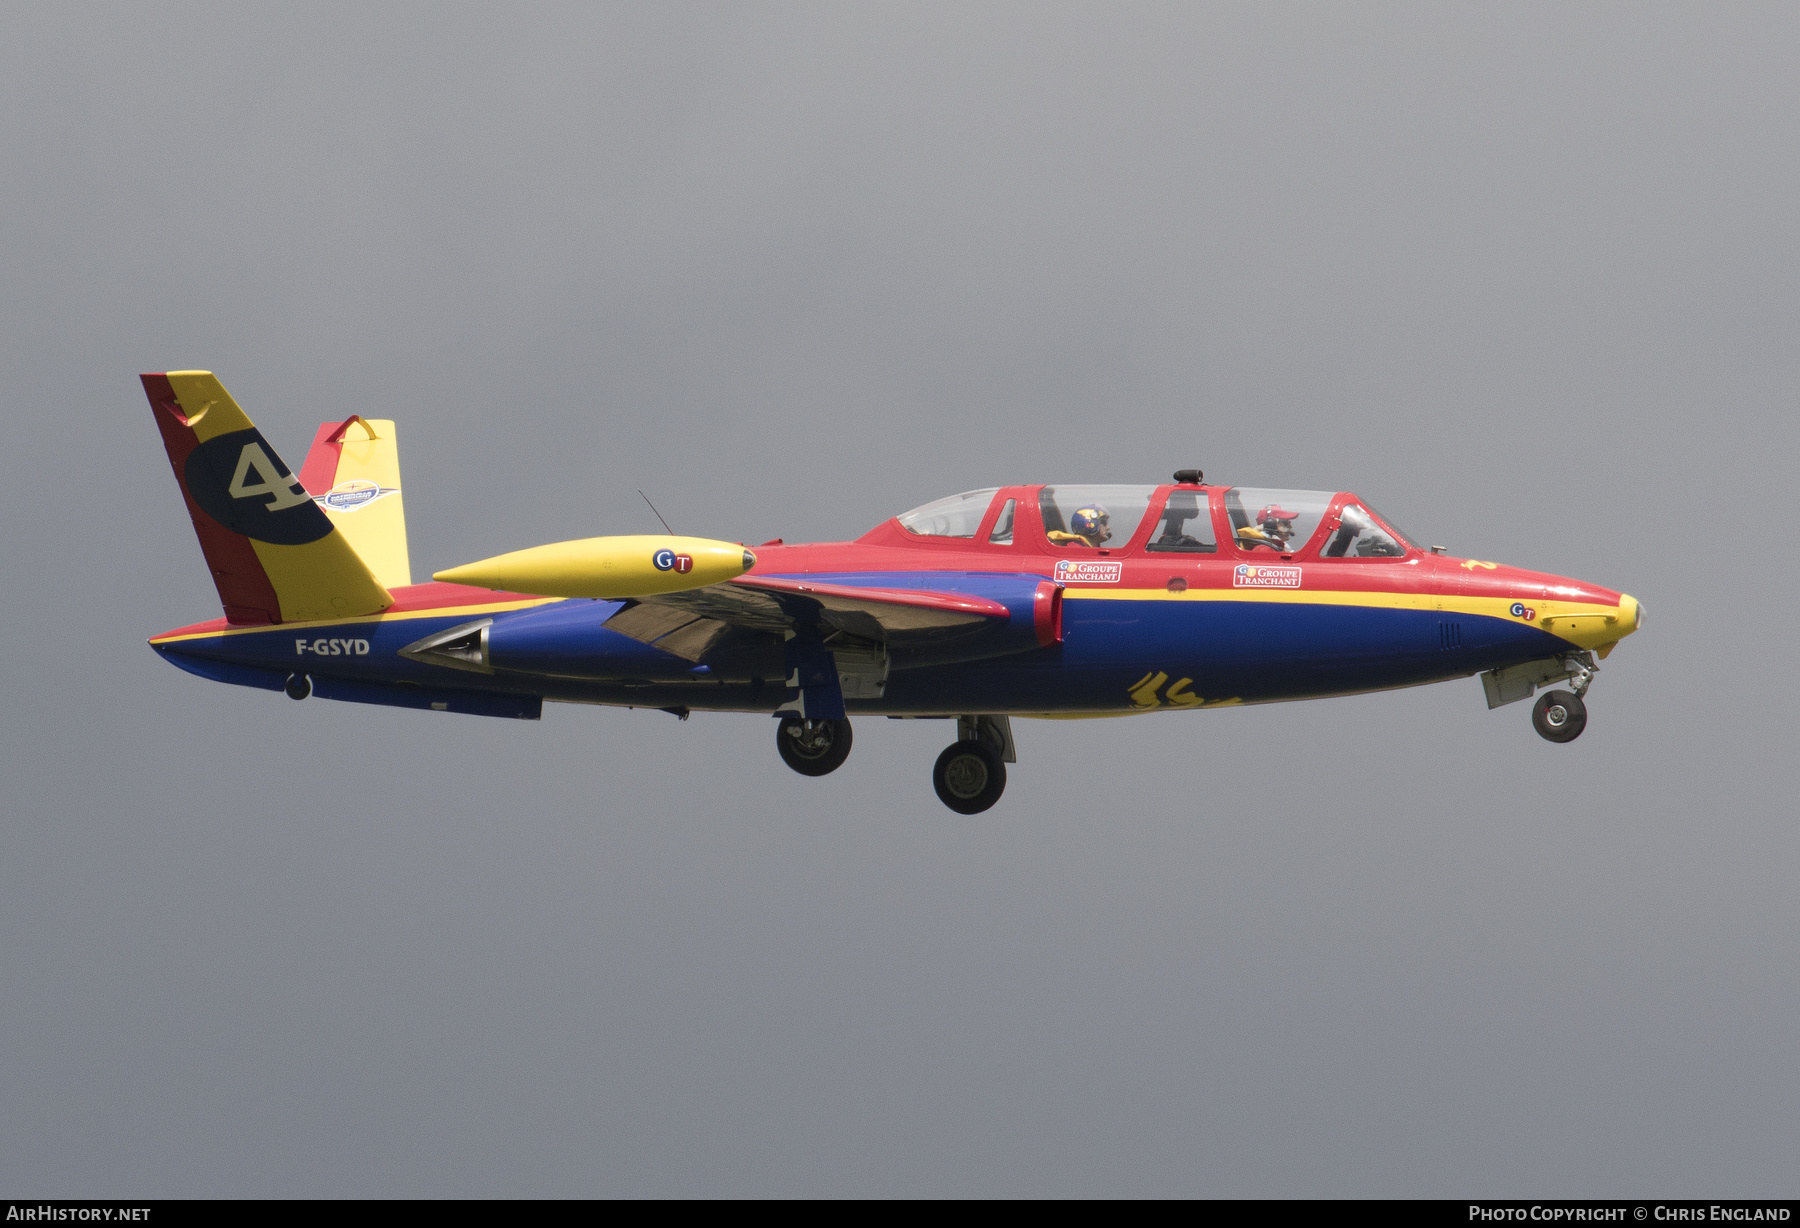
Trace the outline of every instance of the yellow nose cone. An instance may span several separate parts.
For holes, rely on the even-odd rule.
[[[1599,650],[1603,657],[1622,638],[1633,633],[1641,626],[1642,610],[1636,599],[1622,594],[1616,608],[1596,605],[1560,604],[1547,603],[1539,624],[1542,628],[1581,648]]]
[[[1621,639],[1640,629],[1643,624],[1643,610],[1641,604],[1628,594],[1622,594],[1615,614],[1605,617],[1590,629],[1594,633],[1588,637],[1595,642],[1585,643],[1569,634],[1570,629],[1583,631],[1583,627],[1565,628],[1561,633],[1586,647],[1595,648],[1600,659],[1605,659]]]
[[[1622,629],[1622,635],[1628,635],[1643,627],[1643,611],[1639,602],[1632,596],[1625,594],[1621,596],[1619,607],[1619,625]]]
[[[615,536],[591,538],[534,547],[434,573],[435,580],[548,596],[622,599],[691,589],[730,580],[754,567],[755,557],[740,544],[698,538],[667,536]]]

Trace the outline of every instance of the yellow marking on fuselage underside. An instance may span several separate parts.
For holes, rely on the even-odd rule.
[[[153,637],[148,642],[152,644],[164,644],[191,640],[217,638],[309,628],[315,629],[338,626],[415,620],[429,618],[466,616],[470,618],[545,605],[565,599],[550,597],[479,605],[457,606],[376,614],[339,619],[234,627],[219,630]]]
[[[1197,703],[1178,703],[1172,706],[1132,707],[1114,710],[1057,713],[1014,713],[1021,719],[1050,720],[1081,720],[1118,718],[1154,712],[1201,710],[1240,706],[1244,703],[1240,696]]]

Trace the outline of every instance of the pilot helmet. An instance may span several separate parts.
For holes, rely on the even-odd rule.
[[[1082,506],[1072,514],[1070,521],[1071,530],[1078,535],[1098,541],[1104,541],[1110,539],[1109,512],[1105,507],[1098,504]]]
[[[1274,531],[1278,527],[1284,528],[1290,536],[1293,532],[1292,522],[1297,514],[1283,508],[1278,504],[1269,504],[1259,511],[1256,519],[1266,532]]]

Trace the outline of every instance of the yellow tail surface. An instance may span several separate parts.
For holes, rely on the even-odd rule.
[[[300,474],[301,483],[380,583],[390,589],[412,584],[398,455],[396,428],[392,420],[362,418],[359,414],[341,423],[322,423]]]
[[[234,623],[282,623],[375,613],[392,605],[392,597],[210,371],[177,371],[142,375],[142,381],[228,618]]]

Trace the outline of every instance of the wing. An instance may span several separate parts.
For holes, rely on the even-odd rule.
[[[696,662],[732,627],[781,635],[800,623],[815,622],[859,639],[885,643],[898,639],[979,631],[1011,620],[1013,613],[1006,604],[986,597],[953,591],[851,586],[775,577],[744,576],[725,583],[638,599],[605,623],[608,629]]]

